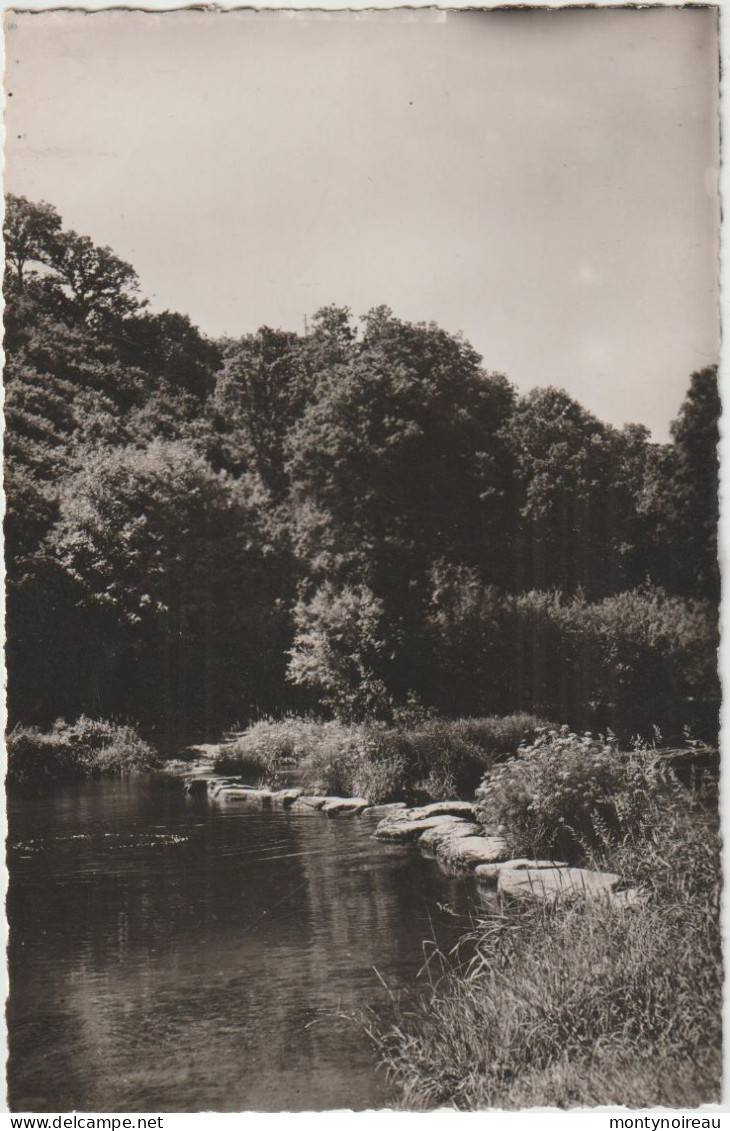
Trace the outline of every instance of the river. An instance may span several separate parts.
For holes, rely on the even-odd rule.
[[[394,1101],[368,1038],[350,1015],[365,1008],[388,1012],[391,993],[426,991],[427,980],[417,977],[434,942],[447,951],[468,927],[473,900],[471,881],[449,879],[411,847],[382,844],[372,838],[374,819],[245,810],[186,795],[178,779],[154,776],[73,784],[39,797],[12,795],[8,802],[9,920],[8,1082],[10,1110],[41,1112],[110,1112],[283,1111],[381,1108]]]

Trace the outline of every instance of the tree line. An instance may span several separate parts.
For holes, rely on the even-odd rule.
[[[496,714],[528,709],[572,724],[646,733],[654,724],[673,736],[688,727],[705,738],[715,737],[719,697],[715,653],[717,644],[718,396],[716,368],[694,372],[668,444],[654,443],[642,425],[605,425],[559,388],[540,388],[521,395],[502,374],[490,372],[469,342],[430,323],[405,322],[383,305],[355,320],[345,307],[319,309],[303,334],[265,327],[236,339],[209,339],[182,314],[149,311],[132,266],[64,226],[54,207],[9,195],[5,212],[5,443],[8,705],[10,722],[48,723],[59,714],[132,717],[165,748],[268,713],[320,711],[348,719]]]

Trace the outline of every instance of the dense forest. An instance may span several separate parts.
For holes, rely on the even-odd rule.
[[[149,311],[132,266],[63,225],[53,206],[9,196],[5,215],[5,441],[8,721],[46,725],[58,715],[129,718],[163,749],[219,733],[225,727],[291,711],[398,723],[430,714],[447,717],[529,711],[579,727],[608,728],[626,737],[660,727],[666,740],[690,733],[711,741],[717,730],[717,452],[719,401],[715,368],[693,373],[668,444],[653,443],[644,427],[605,425],[559,388],[539,388],[522,395],[503,375],[489,371],[469,343],[431,323],[408,323],[383,305],[355,320],[348,309],[329,305],[315,313],[304,334],[266,327],[236,339],[210,340],[182,314]]]

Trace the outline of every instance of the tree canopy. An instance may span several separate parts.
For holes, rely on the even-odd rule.
[[[11,720],[44,723],[63,711],[131,714],[155,738],[171,746],[271,710],[318,709],[350,717],[396,718],[404,704],[448,714],[536,709],[584,724],[651,726],[651,713],[663,713],[675,729],[698,720],[708,733],[718,701],[713,658],[719,588],[717,448],[719,405],[716,369],[695,372],[668,444],[654,444],[642,426],[610,427],[558,388],[519,393],[504,375],[489,370],[468,342],[432,323],[407,322],[382,305],[356,320],[346,307],[330,305],[314,313],[304,334],[266,326],[231,340],[209,340],[185,315],[146,308],[133,267],[65,226],[53,205],[9,195],[5,215],[6,440],[5,453],[9,701]]]

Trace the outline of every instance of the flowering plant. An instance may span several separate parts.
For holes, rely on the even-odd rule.
[[[477,790],[477,815],[485,825],[499,826],[516,854],[534,856],[555,856],[574,860],[607,838],[620,839],[639,826],[651,800],[658,790],[661,778],[659,766],[650,750],[619,751],[613,736],[573,733],[565,726],[559,729],[542,728],[532,743],[520,747],[515,757],[493,768]]]

